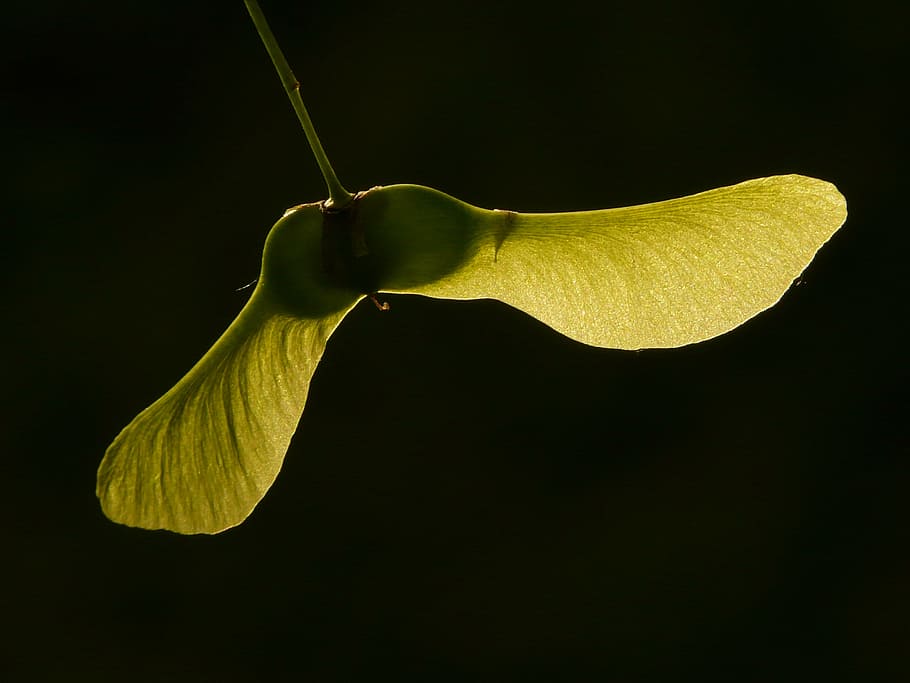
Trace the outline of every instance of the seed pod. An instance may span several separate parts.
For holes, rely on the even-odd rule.
[[[476,208],[434,189],[413,185],[381,187],[353,195],[344,190],[331,168],[302,103],[297,85],[254,0],[245,2],[276,65],[326,179],[330,200],[292,208],[270,231],[264,249],[261,276],[248,304],[212,348],[175,387],[135,418],[113,441],[98,470],[97,494],[106,515],[122,524],[187,533],[215,533],[242,522],[268,490],[278,473],[304,408],[310,381],[331,333],[362,297],[380,292],[409,293],[451,299],[494,298],[528,313],[568,337],[590,345],[622,349],[681,346],[705,340],[730,330],[777,302],[846,218],[846,201],[833,184],[799,175],[762,178],[682,198],[634,207],[569,213],[531,214]]]

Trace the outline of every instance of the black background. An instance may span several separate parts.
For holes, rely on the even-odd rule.
[[[777,307],[722,338],[681,350],[632,353],[583,347],[504,305],[392,297],[390,314],[362,302],[333,337],[313,382],[305,414],[277,483],[245,524],[215,537],[189,537],[127,529],[106,521],[94,497],[94,472],[107,444],[134,415],[178,380],[228,324],[250,294],[266,232],[287,206],[325,197],[321,177],[240,0],[215,3],[109,2],[21,2],[4,9],[2,95],[4,163],[2,393],[0,435],[3,536],[0,671],[7,680],[330,680],[865,681],[910,681],[906,361],[907,160],[907,12],[888,2],[667,4],[561,2],[536,9],[523,3],[266,2],[264,8],[303,85],[303,93],[336,171],[350,190],[403,181],[433,186],[479,206],[555,212],[667,199],[768,174],[798,172],[835,181],[849,201],[849,220]]]

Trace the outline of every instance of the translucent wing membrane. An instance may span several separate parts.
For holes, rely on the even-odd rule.
[[[595,346],[625,349],[680,346],[720,335],[776,303],[846,217],[846,201],[833,184],[798,174],[758,179],[678,199],[625,208],[558,214],[525,214],[501,211],[486,212],[476,223],[468,258],[444,278],[399,290],[436,297],[460,299],[495,298],[524,311],[573,339]]]
[[[304,407],[311,378],[328,339],[350,307],[319,319],[303,319],[283,313],[260,288],[223,336],[174,388],[137,416],[117,437],[106,453],[98,473],[97,493],[107,516],[122,524],[153,529],[163,528],[182,533],[215,533],[243,522],[268,489],[278,473]]]

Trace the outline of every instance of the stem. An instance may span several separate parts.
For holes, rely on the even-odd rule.
[[[340,183],[326,155],[301,97],[299,84],[284,56],[256,0],[244,0],[250,16],[277,71],[288,96],[306,135],[308,141],[327,185],[329,197],[325,207],[337,210],[342,209],[352,201],[353,197]]]

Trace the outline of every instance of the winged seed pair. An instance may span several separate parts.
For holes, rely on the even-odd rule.
[[[832,183],[796,174],[756,179],[686,197],[639,206],[572,213],[526,214],[477,208],[431,188],[414,185],[380,186],[352,196],[338,181],[316,135],[293,76],[255,0],[245,3],[298,115],[329,189],[329,200],[293,207],[276,223],[266,239],[259,282],[238,317],[185,377],[126,426],[107,450],[98,472],[97,493],[106,516],[125,525],[187,533],[216,533],[241,523],[261,500],[277,476],[304,407],[311,378],[334,329],[362,298],[382,293],[408,293],[448,299],[494,298],[530,314],[568,337],[593,346],[622,349],[684,346],[723,334],[776,303],[846,218],[846,200]]]

